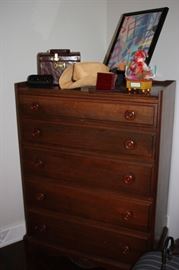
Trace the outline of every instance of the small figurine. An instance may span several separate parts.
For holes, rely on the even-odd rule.
[[[147,53],[143,50],[139,50],[135,52],[131,62],[129,64],[126,68],[125,73],[125,74],[127,85],[128,90],[131,91],[131,89],[135,89],[133,90],[139,89],[143,91],[144,93],[147,91],[149,93],[152,86],[152,79],[154,76],[154,75],[151,68],[145,63],[147,57]]]

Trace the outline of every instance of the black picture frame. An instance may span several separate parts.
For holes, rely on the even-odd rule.
[[[124,64],[125,65],[130,62],[130,60],[132,57],[133,53],[139,49],[145,50],[148,56],[145,63],[149,64],[160,34],[165,20],[169,9],[168,7],[161,8],[146,10],[127,13],[123,14],[118,24],[115,32],[106,54],[103,63],[109,66],[110,70],[113,70]]]

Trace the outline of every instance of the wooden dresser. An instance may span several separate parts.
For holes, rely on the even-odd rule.
[[[61,90],[57,87],[49,89],[28,88],[25,82],[15,84],[22,176],[27,232],[25,239],[34,246],[50,252],[66,255],[76,262],[84,263],[88,266],[99,266],[109,270],[116,269],[130,269],[141,254],[152,248],[155,240],[159,238],[167,221],[167,206],[173,122],[175,91],[175,82],[163,82],[153,87],[151,95],[121,93],[116,91],[97,91],[93,89],[73,90]]]

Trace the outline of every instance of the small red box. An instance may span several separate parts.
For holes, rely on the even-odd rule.
[[[96,89],[99,90],[111,90],[115,89],[115,85],[117,77],[117,75],[111,72],[112,73],[106,73],[98,72],[97,74],[97,78]]]

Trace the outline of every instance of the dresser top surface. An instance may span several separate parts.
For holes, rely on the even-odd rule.
[[[129,93],[126,88],[122,88],[118,90],[97,90],[93,87],[87,87],[75,89],[60,89],[59,86],[54,86],[50,88],[41,88],[29,87],[27,86],[27,82],[23,82],[15,83],[15,86],[18,91],[23,94],[32,95],[41,95],[65,97],[73,97],[71,96],[82,98],[91,98],[95,97],[101,99],[101,98],[108,99],[119,99],[127,99],[129,98],[134,100],[136,99],[140,100],[145,99],[145,101],[150,100],[156,100],[160,97],[161,93],[162,92],[167,89],[167,87],[173,84],[175,84],[175,81],[163,81],[161,82],[154,82],[150,93],[149,94],[137,93]]]

